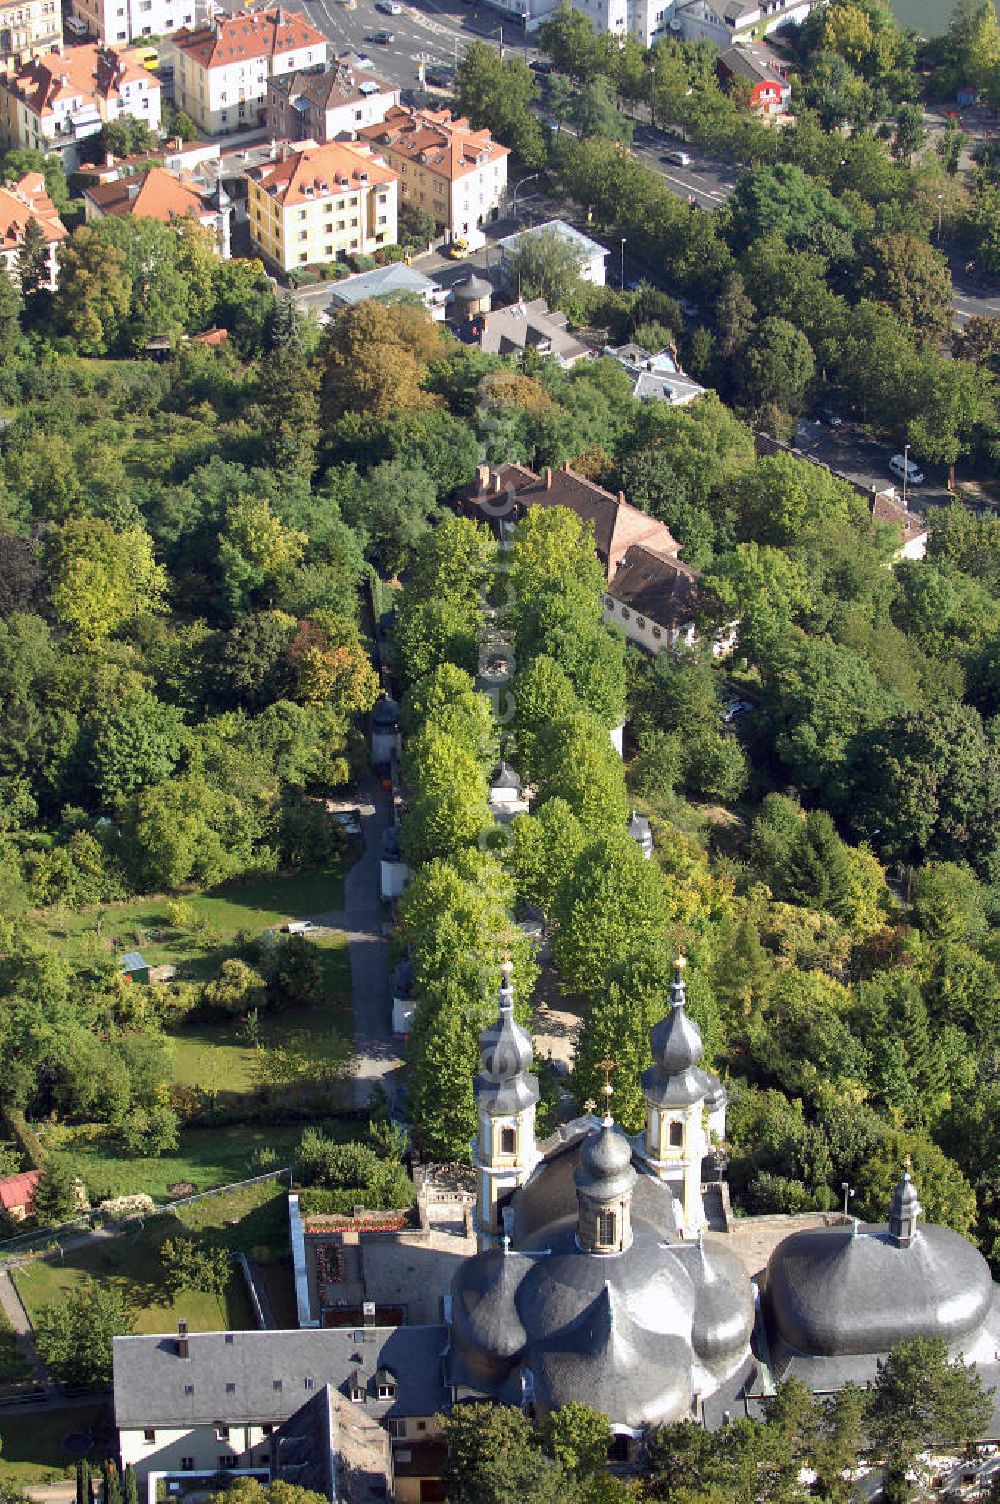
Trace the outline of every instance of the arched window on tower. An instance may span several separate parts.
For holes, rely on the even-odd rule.
[[[683,1143],[683,1125],[681,1121],[674,1121],[670,1123],[669,1136],[669,1142],[672,1147],[682,1147]]]
[[[598,1240],[601,1245],[606,1246],[614,1244],[616,1240],[616,1216],[614,1212],[603,1211],[599,1214],[598,1225]]]
[[[513,1155],[516,1151],[516,1130],[512,1127],[506,1126],[501,1128],[500,1133],[500,1153],[507,1154]]]

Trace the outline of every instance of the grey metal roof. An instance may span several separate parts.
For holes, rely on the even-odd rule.
[[[423,298],[430,295],[437,290],[439,285],[406,263],[395,263],[350,277],[334,285],[331,291],[331,308],[350,306],[364,300],[403,293],[412,293]]]
[[[531,1036],[515,1021],[513,1009],[513,992],[510,986],[510,972],[506,970],[501,992],[497,1022],[482,1031],[479,1041],[481,1069],[473,1084],[476,1106],[496,1114],[515,1113],[538,1101],[540,1090],[538,1080],[530,1071],[533,1055]]]
[[[887,1351],[898,1342],[917,1336],[940,1337],[949,1345],[975,1337],[990,1315],[995,1291],[986,1260],[970,1243],[949,1229],[925,1224],[907,1247],[896,1242],[883,1224],[813,1229],[792,1234],[775,1248],[766,1271],[763,1300],[771,1333],[789,1348],[803,1354],[840,1358]]]
[[[116,1423],[120,1428],[152,1427],[179,1428],[224,1421],[231,1424],[284,1422],[324,1383],[346,1394],[348,1377],[355,1368],[365,1375],[369,1393],[364,1407],[376,1417],[436,1414],[447,1402],[439,1362],[447,1340],[446,1328],[438,1326],[190,1333],[187,1360],[178,1357],[174,1335],[115,1337],[113,1349]],[[379,1367],[389,1367],[397,1377],[398,1391],[394,1401],[377,1402],[372,1378]],[[229,1383],[236,1383],[235,1393],[226,1393]]]
[[[587,1137],[582,1146],[574,1180],[578,1193],[595,1202],[608,1201],[631,1193],[634,1189],[637,1177],[632,1165],[632,1148],[629,1138],[607,1117],[599,1129]]]
[[[508,256],[514,254],[524,240],[534,238],[546,233],[554,233],[573,247],[582,260],[589,260],[597,255],[607,258],[610,253],[606,247],[587,236],[562,219],[553,219],[502,238],[498,243],[502,251]]]
[[[671,1010],[649,1033],[654,1065],[642,1073],[641,1080],[644,1094],[648,1100],[664,1107],[687,1106],[710,1097],[717,1097],[717,1081],[697,1065],[703,1055],[703,1043],[699,1029],[686,1013],[686,994],[680,968],[671,989]]]
[[[487,279],[476,274],[471,268],[466,275],[452,285],[451,291],[454,296],[468,302],[479,301],[488,296],[492,296],[493,290],[492,283]]]

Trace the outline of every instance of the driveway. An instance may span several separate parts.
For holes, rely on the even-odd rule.
[[[347,936],[352,982],[352,1000],[355,1052],[349,1068],[353,1084],[353,1105],[362,1109],[368,1104],[373,1086],[380,1082],[391,1095],[394,1085],[391,1075],[403,1065],[391,1027],[391,1005],[388,946],[383,936],[385,913],[379,897],[378,882],[382,834],[390,820],[389,797],[373,779],[365,783],[359,805],[365,851],[345,878],[344,910],[312,916],[314,923],[342,931]]]

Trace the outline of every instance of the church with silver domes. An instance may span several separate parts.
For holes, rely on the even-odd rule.
[[[613,1122],[609,1084],[602,1118],[589,1114],[563,1126],[542,1145],[534,1137],[539,1085],[533,1074],[531,1036],[515,1021],[509,968],[505,968],[498,1019],[480,1038],[481,1068],[474,1085],[479,1127],[473,1150],[478,1189],[476,1220],[478,1252],[459,1266],[450,1289],[445,1379],[454,1400],[489,1398],[543,1413],[575,1400],[605,1412],[619,1440],[640,1439],[646,1428],[688,1418],[714,1426],[793,1373],[818,1393],[873,1379],[877,1363],[897,1342],[914,1336],[943,1337],[953,1355],[977,1363],[987,1384],[1000,1380],[1000,1291],[980,1253],[949,1229],[923,1224],[917,1191],[907,1172],[895,1189],[886,1225],[851,1222],[793,1233],[778,1244],[756,1281],[722,1235],[706,1231],[701,1170],[713,1136],[724,1137],[726,1094],[720,1080],[703,1069],[701,1032],[687,1014],[683,970],[679,962],[668,1015],[651,1030],[652,1067],[641,1075],[646,1111],[644,1132],[631,1139]]]

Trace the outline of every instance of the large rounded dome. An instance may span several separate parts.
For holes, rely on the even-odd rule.
[[[926,1224],[907,1246],[901,1246],[883,1226],[873,1225],[853,1230],[844,1226],[796,1232],[778,1244],[767,1267],[764,1301],[773,1330],[794,1351],[821,1356],[843,1356],[885,1352],[899,1342],[919,1336],[942,1338],[949,1346],[977,1332],[987,1318],[993,1301],[993,1284],[986,1260],[970,1243],[949,1229]]]
[[[460,1350],[470,1370],[488,1369],[505,1371],[524,1349],[526,1335],[516,1308],[516,1296],[518,1284],[531,1267],[524,1257],[495,1249],[461,1263],[452,1281],[452,1343]]]
[[[620,1129],[609,1120],[605,1120],[600,1129],[588,1136],[581,1149],[579,1163],[574,1179],[580,1194],[604,1200],[628,1194],[634,1186],[637,1177],[632,1166],[632,1146]]]

